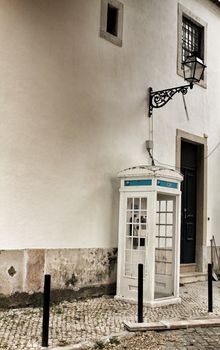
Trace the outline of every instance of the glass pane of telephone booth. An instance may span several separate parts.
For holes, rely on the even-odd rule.
[[[145,197],[132,196],[127,198],[126,217],[126,227],[125,260],[125,276],[133,278],[133,277],[137,277],[139,263],[144,264],[144,269],[145,267],[146,248],[147,242],[147,198]]]
[[[161,194],[157,194],[156,224],[155,247],[155,279],[154,298],[156,299],[168,297],[173,296],[174,292],[174,257],[175,259],[174,245],[175,219],[174,221],[175,213],[175,197]]]

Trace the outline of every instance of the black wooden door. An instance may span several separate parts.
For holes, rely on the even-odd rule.
[[[182,184],[182,198],[181,221],[181,263],[195,263],[196,234],[196,201],[197,191],[196,187],[197,183],[197,146],[186,142],[182,142],[181,147],[181,171],[184,177]]]

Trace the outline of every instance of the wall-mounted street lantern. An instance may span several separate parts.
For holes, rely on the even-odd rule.
[[[201,79],[203,75],[206,65],[204,65],[203,61],[195,55],[190,55],[192,56],[187,57],[185,61],[182,63],[184,76],[184,80],[188,81],[190,84],[177,87],[162,90],[158,91],[154,91],[150,86],[149,105],[149,117],[153,116],[153,108],[160,108],[164,106],[168,101],[172,99],[173,95],[180,92],[184,95],[187,93],[189,88],[192,90],[194,83],[198,83]]]

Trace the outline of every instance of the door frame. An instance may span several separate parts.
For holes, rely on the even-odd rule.
[[[207,231],[207,136],[205,135],[202,137],[177,129],[176,134],[176,165],[177,169],[181,169],[181,141],[191,142],[198,146],[199,153],[198,156],[199,160],[198,161],[197,186],[197,196],[196,200],[197,204],[196,219],[196,252],[195,250],[196,258],[196,263],[199,271],[204,272],[206,268],[206,253]]]

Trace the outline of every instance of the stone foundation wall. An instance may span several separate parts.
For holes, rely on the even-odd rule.
[[[0,251],[0,296],[3,298],[25,293],[23,298],[27,298],[27,294],[41,293],[43,289],[44,274],[51,274],[51,287],[53,294],[60,298],[67,296],[77,297],[96,294],[100,289],[100,293],[107,293],[114,290],[116,279],[117,248],[105,249],[98,248],[96,249],[90,249],[52,249],[8,250]]]

